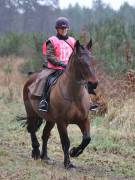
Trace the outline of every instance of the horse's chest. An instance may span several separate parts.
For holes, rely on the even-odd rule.
[[[78,105],[77,107],[77,105],[73,103],[73,104],[70,105],[69,109],[66,114],[68,120],[70,121],[83,120],[85,117],[86,119],[87,114],[88,114],[86,110],[81,106]]]

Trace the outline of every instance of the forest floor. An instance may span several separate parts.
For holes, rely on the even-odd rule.
[[[76,165],[76,169],[68,170],[64,169],[63,162],[63,154],[59,137],[56,127],[52,131],[50,139],[48,143],[48,149],[49,157],[54,160],[54,164],[47,164],[40,160],[33,160],[31,157],[31,143],[29,135],[26,130],[26,128],[21,126],[21,123],[16,121],[16,116],[21,114],[25,115],[25,112],[21,96],[23,84],[26,79],[27,78],[19,73],[18,68],[23,61],[23,59],[12,60],[12,72],[7,76],[7,65],[5,65],[4,60],[0,58],[0,65],[1,69],[0,74],[1,79],[0,86],[0,179],[5,180],[25,180],[23,179],[30,180],[72,180],[76,179],[79,180],[108,179],[112,180],[135,179],[135,115],[134,111],[135,107],[135,98],[134,87],[129,84],[127,85],[126,76],[117,78],[108,77],[103,71],[99,71],[98,75],[100,78],[100,84],[97,101],[101,101],[102,107],[100,112],[88,114],[91,121],[91,136],[92,140],[90,144],[83,153],[77,158],[71,158],[71,161]],[[71,147],[80,143],[82,136],[78,127],[74,125],[70,125],[68,129],[69,135],[71,142]],[[41,145],[41,138],[44,125],[42,125],[37,134]]]

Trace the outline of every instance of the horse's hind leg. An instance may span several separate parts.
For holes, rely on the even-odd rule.
[[[30,117],[33,119],[29,120],[33,122],[31,123],[29,123],[27,127],[28,132],[29,132],[31,137],[32,147],[33,148],[32,151],[32,157],[35,159],[39,159],[40,157],[40,152],[39,148],[40,144],[39,144],[36,134],[36,130],[37,132],[39,125],[40,127],[40,122],[42,125],[42,119],[35,119],[35,117]]]
[[[73,147],[70,151],[70,155],[71,157],[75,157],[79,156],[90,142],[91,138],[90,137],[90,131],[89,133],[90,129],[90,124],[88,119],[84,120],[86,121],[83,121],[79,124],[78,124],[80,128],[83,135],[82,141],[80,145],[77,147]]]
[[[33,150],[32,148],[32,157],[35,159],[39,159],[40,157],[40,152],[39,147],[40,145],[37,138],[36,133],[36,132],[41,124],[42,124],[42,119],[38,117],[32,115],[31,117],[28,117],[28,124],[27,129],[30,134],[31,138],[32,146]]]
[[[42,140],[43,142],[41,155],[41,159],[45,160],[49,160],[47,150],[47,144],[50,134],[51,131],[55,124],[54,122],[47,121],[43,131]]]
[[[25,106],[27,114],[27,129],[30,134],[31,138],[32,146],[33,150],[32,148],[32,156],[35,160],[36,159],[40,158],[40,152],[39,147],[40,145],[37,138],[36,133],[36,132],[42,123],[42,118],[39,117],[32,108],[31,104],[27,102],[27,105],[25,101]]]

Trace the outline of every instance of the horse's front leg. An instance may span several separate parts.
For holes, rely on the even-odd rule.
[[[70,169],[70,168],[74,168],[75,167],[70,161],[69,149],[70,145],[70,141],[68,137],[67,129],[67,125],[65,125],[62,121],[61,124],[57,124],[57,126],[59,133],[61,141],[62,147],[64,154],[64,164],[65,168]]]
[[[43,131],[42,140],[43,142],[41,155],[41,159],[45,160],[49,160],[48,154],[47,151],[47,145],[50,134],[51,131],[55,124],[56,123],[47,121]]]
[[[82,121],[82,122],[78,124],[80,128],[83,135],[81,144],[77,147],[73,147],[70,151],[70,155],[71,157],[75,157],[79,156],[90,142],[91,138],[90,137],[90,124],[88,119],[84,120],[86,121]]]

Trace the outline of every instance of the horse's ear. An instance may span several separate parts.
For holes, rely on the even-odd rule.
[[[77,53],[79,49],[80,45],[79,39],[78,41],[77,39],[74,47],[74,53]]]
[[[80,45],[80,43],[78,39],[75,44],[75,46],[77,49]]]
[[[90,39],[90,40],[86,46],[88,50],[90,50],[92,46],[92,39]]]

